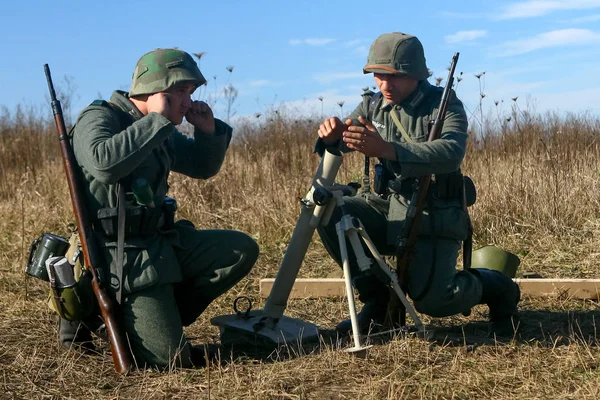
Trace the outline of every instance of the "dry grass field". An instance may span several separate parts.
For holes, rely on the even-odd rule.
[[[139,370],[126,377],[115,374],[106,345],[101,354],[90,355],[60,351],[56,339],[56,317],[45,305],[48,289],[44,283],[24,276],[29,243],[43,231],[65,235],[74,220],[53,124],[35,110],[24,108],[14,114],[0,112],[0,399],[436,399],[600,399],[599,303],[568,298],[523,298],[521,305],[522,330],[513,340],[498,341],[487,335],[486,307],[478,306],[470,317],[423,318],[434,335],[431,340],[390,336],[370,338],[374,345],[366,359],[354,358],[343,351],[348,341],[324,341],[310,348],[285,348],[260,352],[220,347],[218,357],[207,368],[192,370]],[[534,272],[546,277],[600,278],[600,120],[583,114],[564,117],[515,113],[510,121],[487,124],[484,135],[472,133],[464,170],[478,184],[478,201],[472,208],[476,245],[494,244],[521,256],[519,273]],[[300,121],[274,113],[239,128],[222,170],[215,178],[203,182],[173,174],[171,195],[180,202],[179,218],[188,218],[201,227],[238,229],[250,233],[261,245],[261,256],[251,275],[213,305],[186,331],[195,344],[219,345],[218,329],[209,324],[210,317],[230,313],[234,297],[244,294],[252,298],[259,309],[264,305],[258,294],[258,280],[275,275],[299,213],[298,197],[305,195],[319,160],[311,153],[318,121]],[[286,314],[311,321],[328,330],[348,315],[345,298],[291,300]],[[299,277],[324,277],[336,268],[315,236]],[[360,180],[363,160],[353,153],[345,158],[338,181]]]

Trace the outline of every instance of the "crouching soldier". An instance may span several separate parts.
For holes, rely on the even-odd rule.
[[[94,236],[110,269],[110,276],[102,277],[110,281],[110,289],[120,304],[127,339],[137,366],[163,366],[171,365],[188,367],[198,363],[195,357],[196,352],[184,337],[183,327],[193,323],[212,301],[228,290],[248,274],[258,257],[259,249],[254,240],[244,233],[230,230],[197,230],[189,220],[174,221],[176,202],[167,196],[169,172],[173,171],[198,179],[209,179],[219,171],[232,136],[232,128],[214,117],[211,108],[204,102],[191,100],[191,94],[206,81],[190,54],[177,49],[157,49],[142,56],[135,67],[130,92],[115,91],[109,101],[95,101],[79,115],[72,138],[75,157],[82,171],[86,203],[93,225]],[[58,339],[67,347],[89,337],[87,326],[61,319]],[[194,127],[193,135],[189,137],[176,130],[184,118]]]

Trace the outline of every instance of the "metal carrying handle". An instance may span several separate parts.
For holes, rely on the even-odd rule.
[[[233,307],[234,311],[237,315],[238,317],[246,320],[250,318],[250,312],[252,309],[252,303],[251,299],[247,296],[239,296],[234,300]],[[241,311],[238,307],[238,302],[241,300],[246,300],[248,303],[247,308],[245,311]]]

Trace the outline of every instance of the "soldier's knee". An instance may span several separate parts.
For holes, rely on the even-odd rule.
[[[436,309],[436,307],[432,304],[428,302],[423,300],[418,300],[420,301],[414,301],[413,304],[417,312],[430,316],[435,317]]]
[[[190,368],[192,364],[190,357],[190,347],[184,339],[179,339],[179,341],[166,339],[161,343],[153,343],[158,346],[147,347],[143,345],[132,346],[135,364],[139,368],[159,368],[159,369],[176,367],[179,368]]]
[[[246,256],[248,260],[252,260],[252,262],[256,261],[258,257],[260,251],[259,246],[255,240],[246,234],[242,233],[244,240],[241,240],[242,244],[241,250]]]
[[[231,242],[235,245],[234,252],[238,258],[238,260],[235,264],[234,268],[237,274],[240,278],[248,274],[256,262],[258,258],[260,250],[258,245],[255,240],[243,232],[235,231],[234,236],[230,238]]]
[[[415,309],[420,313],[436,318],[445,317],[456,314],[461,311],[454,311],[453,300],[436,293],[431,293],[421,299],[413,302]]]
[[[246,257],[248,266],[248,271],[250,270],[257,260],[259,255],[260,250],[259,246],[255,240],[250,237],[251,236],[246,235],[247,239],[245,246],[244,253]]]

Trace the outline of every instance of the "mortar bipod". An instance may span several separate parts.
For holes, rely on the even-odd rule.
[[[342,217],[336,226],[342,262],[346,292],[353,335],[354,347],[346,351],[363,355],[370,346],[361,346],[360,334],[351,280],[349,256],[345,238],[347,237],[350,243],[360,270],[364,272],[370,271],[381,281],[391,286],[413,320],[417,331],[425,335],[425,328],[411,303],[408,300],[400,286],[397,274],[387,264],[383,259],[366,231],[360,219],[347,213],[343,197],[348,194],[348,186],[334,185],[329,188],[323,187],[319,190],[331,192],[326,196],[335,198],[335,204],[341,211]],[[365,254],[361,239],[365,244],[374,258],[375,262]]]

